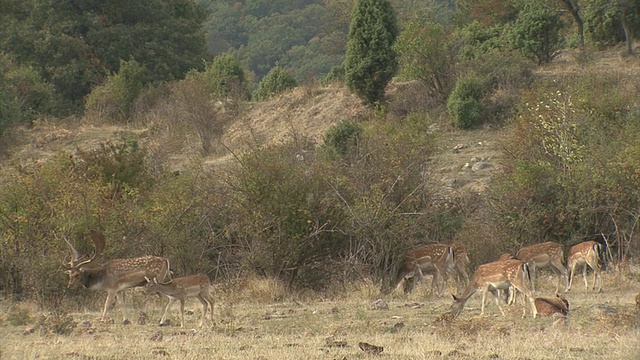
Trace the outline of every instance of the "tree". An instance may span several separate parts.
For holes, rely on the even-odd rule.
[[[562,42],[559,30],[563,27],[559,15],[544,8],[533,5],[526,7],[521,13],[520,17],[513,26],[511,30],[511,39],[513,46],[523,52],[524,55],[536,59],[538,64],[548,63],[559,54]]]
[[[410,22],[399,36],[395,46],[401,66],[401,73],[411,78],[419,79],[430,89],[433,94],[443,97],[447,95],[451,88],[450,84],[453,76],[454,60],[454,53],[447,42],[447,33],[441,24],[429,23],[423,26],[415,22]]]
[[[190,0],[154,0],[139,2],[116,0],[107,2],[91,0],[64,2],[49,0],[38,1],[28,0],[14,5],[14,9],[0,17],[0,48],[13,56],[18,64],[28,64],[38,71],[46,82],[52,84],[64,103],[57,112],[61,115],[80,110],[85,97],[95,85],[102,83],[108,75],[119,72],[121,60],[134,60],[144,66],[153,80],[169,80],[183,77],[188,70],[203,68],[203,60],[206,56],[204,37],[201,26],[206,14]]]
[[[345,78],[347,87],[359,97],[366,104],[370,105],[380,102],[384,96],[384,89],[396,72],[398,68],[397,56],[393,48],[398,32],[395,13],[389,1],[385,0],[358,0],[354,6],[350,28],[345,61]]]

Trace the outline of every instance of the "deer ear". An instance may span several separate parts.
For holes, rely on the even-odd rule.
[[[458,299],[455,295],[452,295],[452,296],[454,300],[455,301],[459,300]]]
[[[147,277],[146,276],[144,277],[147,282],[148,283],[149,283],[152,281]]]

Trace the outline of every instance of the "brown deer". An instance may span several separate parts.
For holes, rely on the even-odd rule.
[[[571,290],[573,276],[577,267],[582,267],[582,275],[585,286],[585,289],[588,289],[588,282],[586,276],[587,265],[594,271],[594,278],[593,291],[600,291],[602,284],[601,271],[599,262],[600,260],[600,250],[601,246],[598,242],[592,241],[586,241],[572,247],[569,251],[567,264],[569,280],[567,291]]]
[[[181,327],[184,327],[184,304],[186,299],[195,297],[203,304],[203,313],[200,325],[202,328],[207,314],[207,310],[211,309],[211,321],[213,321],[213,312],[214,300],[210,292],[211,285],[208,276],[204,274],[198,274],[176,278],[167,283],[160,283],[155,279],[147,279],[148,284],[146,290],[150,293],[157,293],[169,297],[169,302],[166,307],[160,322],[161,325],[165,323],[167,313],[170,307],[175,301],[179,300],[181,309]]]
[[[569,303],[567,299],[563,297],[556,293],[556,296],[552,298],[535,298],[534,303],[537,313],[543,316],[560,316],[564,317],[568,316],[569,310]]]
[[[527,264],[519,260],[508,260],[506,261],[498,261],[480,265],[472,276],[471,281],[464,292],[458,297],[454,295],[454,302],[451,307],[453,316],[456,317],[460,314],[469,298],[478,291],[482,291],[481,316],[484,315],[484,311],[486,296],[488,292],[492,292],[495,298],[496,304],[500,310],[503,316],[505,316],[496,290],[503,290],[513,286],[523,293],[523,297],[528,298],[531,305],[532,316],[535,318],[537,314],[533,301],[531,290],[528,288],[527,271]],[[523,308],[523,316],[526,316],[526,301],[524,301]]]
[[[537,268],[551,267],[558,277],[558,280],[555,293],[558,293],[561,279],[564,281],[565,291],[566,291],[568,285],[567,276],[567,272],[563,264],[563,248],[561,244],[554,242],[545,242],[521,248],[515,255],[516,258],[528,264],[531,274],[532,284],[532,291],[535,291],[535,272]]]
[[[433,278],[432,287],[436,287],[437,294],[441,296],[444,291],[444,286],[448,278],[447,273],[452,271],[455,266],[453,249],[450,246],[442,244],[425,245],[407,252],[394,280],[395,289],[403,289],[405,293],[410,292],[416,282],[423,279],[425,274],[433,274]]]
[[[169,259],[153,256],[148,256],[126,259],[114,259],[94,268],[87,268],[86,265],[90,264],[101,254],[105,247],[105,236],[97,231],[91,230],[89,234],[95,246],[94,254],[89,260],[80,261],[78,252],[68,240],[64,239],[70,248],[72,257],[68,265],[63,265],[69,276],[69,287],[75,287],[80,285],[89,290],[102,290],[107,292],[107,297],[102,314],[101,321],[106,321],[106,316],[109,306],[114,304],[118,293],[128,288],[146,286],[146,277],[162,279],[170,278]],[[124,320],[127,318],[124,296],[122,298]]]
[[[468,251],[466,246],[462,244],[455,243],[449,245],[453,248],[454,256],[454,269],[453,273],[456,281],[457,291],[458,294],[461,294],[468,284],[470,279],[467,269],[470,262],[468,255]]]
[[[567,299],[563,297],[556,293],[556,296],[552,298],[536,298],[534,301],[534,305],[539,315],[552,317],[557,320],[554,320],[553,326],[560,324],[565,323],[568,316],[569,310],[569,303]]]

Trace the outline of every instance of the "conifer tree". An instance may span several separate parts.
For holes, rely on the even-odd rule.
[[[385,87],[395,74],[398,68],[397,57],[393,47],[398,31],[395,11],[388,0],[357,0],[353,10],[349,33],[345,62],[344,64],[346,85],[353,92],[366,104],[371,105],[383,100]]]

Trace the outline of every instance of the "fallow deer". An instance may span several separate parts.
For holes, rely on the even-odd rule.
[[[556,296],[552,298],[536,298],[534,301],[534,305],[538,314],[542,316],[547,316],[552,317],[556,319],[553,324],[553,326],[560,324],[565,322],[568,316],[569,310],[569,303],[567,299],[563,297],[556,293]]]
[[[537,268],[551,267],[551,268],[556,274],[558,278],[556,289],[556,293],[558,293],[561,279],[564,281],[565,292],[568,285],[567,272],[563,264],[563,247],[561,244],[554,242],[545,242],[521,248],[516,254],[516,258],[528,264],[531,273],[532,285],[532,291],[535,291],[535,272]]]
[[[513,286],[524,294],[522,295],[529,300],[533,317],[535,318],[537,314],[533,301],[532,293],[527,284],[527,264],[519,260],[508,260],[506,261],[498,261],[480,265],[476,270],[471,279],[470,283],[462,294],[458,297],[454,295],[454,302],[451,307],[453,316],[456,317],[461,313],[468,299],[478,291],[482,291],[481,316],[484,315],[484,311],[486,296],[488,292],[492,292],[495,298],[496,304],[504,317],[505,314],[498,297],[497,290],[503,290]],[[523,316],[526,316],[526,301],[523,302]]]
[[[582,267],[582,275],[586,290],[588,287],[588,282],[586,276],[587,264],[594,272],[594,278],[593,291],[601,291],[602,282],[600,264],[600,249],[601,245],[597,242],[593,241],[586,241],[572,247],[569,251],[567,264],[569,280],[567,291],[571,290],[573,276],[577,267]]]
[[[534,303],[537,313],[543,316],[561,316],[565,317],[568,316],[569,310],[569,303],[567,299],[563,297],[556,293],[556,296],[552,298],[535,298]]]
[[[457,290],[458,294],[461,294],[468,284],[470,279],[467,270],[467,268],[470,262],[468,254],[467,246],[458,243],[450,244],[453,250],[454,254],[454,275],[456,282]]]
[[[80,261],[78,252],[68,240],[64,238],[71,251],[72,258],[68,264],[63,265],[69,277],[69,287],[75,287],[80,285],[89,290],[102,290],[107,292],[107,297],[102,314],[101,321],[106,321],[106,317],[109,306],[114,304],[118,293],[128,288],[146,286],[146,278],[152,278],[165,279],[170,277],[169,259],[153,256],[145,256],[136,258],[111,260],[95,268],[87,268],[86,265],[90,264],[101,254],[105,247],[105,236],[97,231],[91,230],[89,234],[94,244],[95,250],[93,256],[87,260]],[[126,321],[127,315],[123,296],[123,316]]]
[[[184,305],[187,298],[196,298],[203,304],[203,313],[200,325],[202,328],[207,314],[207,310],[211,309],[211,320],[213,317],[213,312],[214,300],[210,292],[211,285],[208,276],[204,274],[198,274],[176,278],[167,283],[160,283],[155,279],[147,279],[148,284],[146,290],[150,293],[156,293],[167,296],[169,300],[159,324],[164,324],[168,310],[175,301],[179,300],[181,309],[181,327],[184,327]]]
[[[406,254],[402,264],[397,273],[394,282],[396,289],[402,289],[406,292],[410,292],[416,282],[423,279],[425,274],[430,274],[434,275],[432,287],[436,286],[436,290],[440,297],[444,291],[444,286],[448,278],[447,273],[452,271],[455,266],[454,259],[454,253],[451,246],[440,244],[430,244],[408,251]]]

